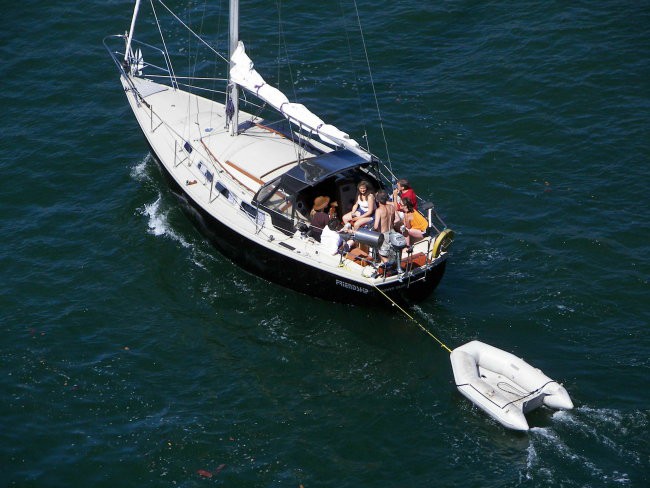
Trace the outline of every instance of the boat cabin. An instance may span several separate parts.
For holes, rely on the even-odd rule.
[[[337,214],[339,218],[351,210],[356,198],[358,181],[367,180],[376,190],[382,187],[378,176],[376,164],[367,161],[349,150],[337,150],[304,160],[279,177],[262,186],[255,196],[253,202],[271,215],[273,225],[288,234],[293,234],[300,223],[309,223],[309,215],[315,198],[319,196],[327,196],[338,203]]]

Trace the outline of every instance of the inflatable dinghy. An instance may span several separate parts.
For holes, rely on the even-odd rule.
[[[524,414],[543,405],[556,409],[573,409],[573,403],[564,387],[521,359],[509,353],[479,341],[473,341],[452,350],[450,357],[456,385],[459,391],[472,402],[506,427],[517,430],[528,430],[529,426]]]

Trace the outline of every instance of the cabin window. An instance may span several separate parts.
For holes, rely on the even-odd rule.
[[[269,188],[269,192],[263,192],[266,194],[259,197],[265,196],[266,198],[260,198],[260,200],[267,209],[278,213],[290,220],[292,219],[294,200],[292,196],[290,195],[279,184]]]
[[[248,213],[251,217],[255,218],[257,216],[258,212],[256,208],[249,204],[245,202],[241,202],[241,209]]]
[[[228,199],[230,199],[230,194],[229,190],[220,182],[218,180],[215,184],[215,189],[221,194]]]
[[[261,188],[258,193],[256,197],[257,201],[264,204],[267,198],[276,190],[279,185],[280,181],[276,179],[275,181],[268,184]]]
[[[257,208],[247,203],[242,201],[239,207],[255,220],[258,225],[262,226],[265,221],[265,214],[258,212]]]

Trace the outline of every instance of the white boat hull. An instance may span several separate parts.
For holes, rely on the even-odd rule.
[[[427,297],[442,279],[453,234],[428,201],[429,233],[408,246],[392,243],[387,264],[379,252],[381,233],[366,228],[340,234],[342,242],[353,240],[357,248],[329,247],[320,241],[322,223],[312,223],[312,208],[319,197],[331,202],[329,214],[341,220],[356,206],[358,185],[364,181],[367,187],[390,192],[395,178],[390,169],[346,133],[326,122],[302,104],[292,102],[277,88],[266,83],[238,39],[238,1],[232,0],[229,11],[230,52],[227,60],[169,9],[169,14],[200,41],[192,59],[202,60],[185,72],[185,54],[167,49],[157,13],[152,9],[161,37],[159,41],[141,42],[133,37],[140,4],[137,0],[128,35],[107,37],[104,43],[118,69],[123,90],[150,149],[173,188],[187,205],[183,206],[201,230],[224,255],[254,274],[311,296],[353,304],[388,303],[399,301],[418,301]],[[216,78],[219,69],[206,60],[215,55],[226,62],[227,80]],[[376,234],[377,241],[365,242],[364,232]],[[124,53],[116,44],[125,41]]]
[[[543,405],[556,409],[572,409],[573,404],[565,388],[529,364],[514,355],[479,341],[472,341],[453,350],[450,357],[455,380],[458,390],[473,403],[507,428],[524,431],[530,429],[525,414]]]
[[[356,304],[387,304],[386,295],[397,301],[417,301],[427,297],[437,286],[445,271],[447,255],[443,252],[424,267],[413,269],[407,277],[369,278],[361,266],[352,262],[343,267],[339,256],[321,252],[318,242],[303,239],[298,235],[287,235],[270,225],[272,218],[268,217],[262,226],[241,211],[240,202],[250,203],[261,182],[252,175],[253,167],[268,165],[270,161],[295,161],[295,148],[292,142],[273,131],[251,128],[235,138],[229,135],[222,115],[223,105],[140,78],[122,75],[121,81],[127,98],[150,148],[172,185],[194,209],[191,214],[201,230],[224,255],[254,274],[300,292],[328,300]],[[198,166],[212,160],[216,156],[217,160],[229,162],[224,167],[251,165],[237,175],[239,182],[226,170],[214,165],[207,166],[214,174],[214,183],[207,181]],[[215,187],[221,181],[230,191],[231,198],[224,198]],[[265,140],[264,151],[250,151]],[[196,107],[189,119],[200,123],[188,123],[187,112]],[[418,245],[423,252],[427,250],[425,241]],[[190,155],[184,147],[186,143],[193,147]],[[191,180],[197,184],[188,185]]]

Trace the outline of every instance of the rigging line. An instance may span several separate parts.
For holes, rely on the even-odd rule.
[[[199,60],[199,47],[197,44],[195,51],[193,64],[190,66],[191,76],[190,74],[192,80],[197,80],[196,73],[198,68]],[[207,0],[204,0],[204,3],[202,11],[201,20],[199,26],[199,35],[203,35],[203,28],[204,26],[207,7]],[[192,46],[190,40],[188,37],[188,46]],[[189,47],[188,49],[188,55],[189,53]]]
[[[187,71],[190,78],[188,83],[190,88],[187,92],[187,110],[188,132],[188,139],[190,136],[191,130],[189,126],[189,121],[191,120],[192,100],[191,94],[193,85],[192,77],[194,74],[192,70],[192,56],[191,33],[189,30],[187,33]],[[191,25],[192,23],[192,11],[188,6],[187,10],[186,17],[188,17],[188,24]],[[198,110],[197,111],[197,117],[196,121],[198,126]],[[196,101],[198,109],[198,97]]]
[[[153,0],[151,0],[151,5],[155,20],[156,20],[156,24],[158,28],[162,43],[169,67],[172,84],[172,86],[175,85],[177,89],[177,83],[175,79],[175,75],[172,64],[162,31],[158,17],[155,8],[153,4]]]
[[[217,19],[218,19],[216,32],[216,36],[220,35],[221,29],[221,21],[222,17],[221,12],[222,2],[219,2],[219,9],[217,13]],[[217,81],[216,77],[217,71],[217,64],[215,61],[213,64],[213,74],[212,91],[216,93],[216,85]],[[214,105],[211,103],[210,108],[209,126],[212,127],[212,122],[214,111]],[[225,80],[227,84],[227,77]]]
[[[282,18],[281,1],[277,0],[276,4],[278,12],[278,70],[276,87],[279,88],[280,84],[280,61],[282,48],[284,48],[284,53],[289,74],[291,90],[293,94],[293,100],[300,102],[296,88],[296,82],[294,77],[285,35]],[[294,142],[294,146],[297,160],[301,162],[307,154],[307,149],[305,144],[303,144],[303,136],[308,140],[313,139],[313,131],[309,131],[309,135],[305,135],[302,128],[302,123],[299,127],[299,132],[300,136],[294,133],[290,120],[287,119],[288,127],[292,142]]]
[[[195,50],[194,60],[194,64],[190,67],[191,73],[191,77],[192,81],[191,84],[194,88],[194,84],[199,58],[199,48],[198,43]],[[202,11],[201,20],[199,26],[199,34],[202,36],[207,6],[207,0],[204,0],[204,3]],[[200,130],[199,119],[199,98],[195,96],[196,104],[196,123]],[[191,45],[191,40],[192,39],[188,38],[188,46],[192,46]],[[188,48],[188,60],[189,58],[189,47]]]
[[[279,39],[278,52],[278,80],[277,84],[279,89],[280,75],[280,64],[281,54],[280,50],[284,47],[284,52],[286,59],[286,63],[289,74],[291,84],[291,88],[293,93],[293,99],[298,102],[298,95],[296,91],[296,83],[294,79],[293,72],[291,67],[291,63],[287,46],[284,30],[282,27],[281,8],[281,1],[276,2],[278,9],[278,35]]]
[[[206,77],[176,76],[176,80],[186,80],[190,81],[193,80],[210,81],[214,82],[219,81],[227,81],[223,78],[215,77]],[[164,75],[148,74],[147,77],[150,78],[167,78],[169,75]],[[205,90],[212,91],[217,91],[215,90],[206,88],[202,88]],[[185,84],[185,86],[193,86],[189,84]],[[197,89],[201,87],[195,86]],[[150,63],[148,66],[152,66]]]
[[[360,78],[353,58],[350,37],[348,30],[345,13],[342,0],[339,3],[341,12],[348,49],[350,61],[354,72],[355,84],[355,90],[357,95],[357,99],[359,107],[359,111],[361,116],[364,130],[364,134],[366,134],[366,147],[370,153],[370,142],[367,136],[367,130],[364,110],[361,98],[360,86]]]
[[[207,7],[207,0],[204,0],[204,3],[202,11],[201,19],[199,27],[199,36],[200,34],[202,37]],[[191,75],[192,79],[196,79],[195,74],[196,74],[199,58],[199,50],[198,45],[195,52],[195,56],[194,63],[192,69]],[[189,38],[188,43],[189,45]]]
[[[357,4],[356,0],[353,1],[355,9],[360,33],[365,55],[367,65],[372,88],[376,107],[379,119],[380,127],[385,146],[386,154],[389,167],[392,172],[392,165],[384,128],[383,124],[383,120],[381,114],[379,106],[370,64],[367,50],[362,28]]]
[[[276,87],[280,88],[280,62],[281,56],[282,36],[282,32],[281,5],[281,1],[276,1],[276,6],[278,14],[278,27],[277,62]]]
[[[451,354],[452,350],[439,339],[436,336],[423,326],[412,316],[398,304],[392,299],[382,290],[378,287],[367,277],[368,282],[388,300],[410,319],[425,333],[435,340],[440,346]]]
[[[217,51],[201,37],[197,34],[184,22],[180,18],[161,0],[157,0],[173,17],[191,33],[202,43],[210,50],[228,64],[228,60],[221,54]],[[151,0],[151,1],[153,5],[153,0]]]
[[[282,46],[283,47],[286,60],[286,65],[289,72],[291,87],[293,94],[293,99],[298,102],[298,98],[289,56],[286,40],[284,33],[282,19],[282,6],[281,1],[277,0],[276,3],[278,14],[278,46],[277,79],[276,87],[280,88],[280,63]],[[295,151],[297,160],[300,161],[306,153],[306,152],[300,143],[296,145],[296,137],[289,120],[288,125],[288,130],[291,135],[291,139],[294,144]],[[310,132],[309,138],[311,138],[311,134]]]

